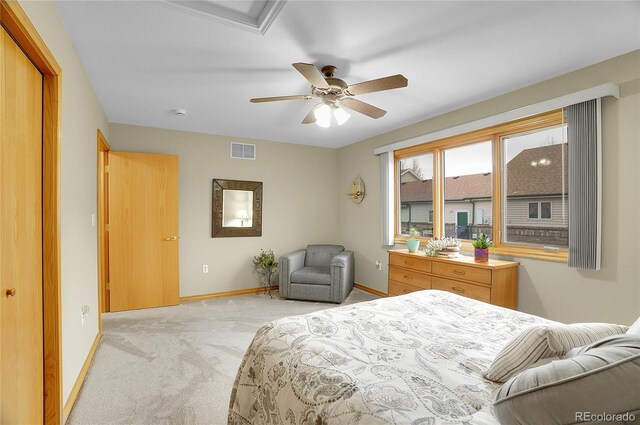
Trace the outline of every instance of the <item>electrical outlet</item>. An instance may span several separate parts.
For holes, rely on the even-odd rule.
[[[208,273],[209,271],[208,265],[203,265],[202,268],[202,272],[204,273]]]
[[[376,269],[379,271],[383,270],[382,269],[382,264],[380,260],[376,260],[375,265],[376,265]]]
[[[87,305],[83,305],[81,309],[81,321],[82,327],[84,327],[85,319],[89,312],[89,306]]]

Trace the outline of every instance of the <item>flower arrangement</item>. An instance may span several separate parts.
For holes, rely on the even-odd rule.
[[[472,241],[472,244],[474,248],[479,249],[485,249],[493,247],[493,241],[484,234],[482,232],[477,238]]]
[[[409,239],[413,239],[414,240],[419,238],[420,234],[418,230],[415,227],[411,227],[409,231]]]
[[[426,246],[425,251],[427,256],[435,257],[439,255],[443,251],[449,251],[457,253],[462,244],[460,240],[456,238],[450,237],[446,237],[441,239],[435,238],[429,241]]]

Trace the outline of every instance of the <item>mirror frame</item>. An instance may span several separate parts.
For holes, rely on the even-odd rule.
[[[263,183],[261,182],[220,179],[213,179],[212,210],[212,237],[258,237],[262,236],[262,221]],[[223,227],[223,203],[225,190],[253,191],[252,222],[252,227]]]

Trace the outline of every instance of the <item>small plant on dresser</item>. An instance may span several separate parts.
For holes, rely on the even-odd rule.
[[[474,257],[475,261],[480,262],[487,262],[489,254],[489,248],[493,246],[493,241],[484,234],[480,234],[477,238],[472,241],[472,244],[474,248]]]
[[[420,240],[418,239],[420,235],[419,231],[414,227],[411,227],[410,231],[409,232],[409,238],[407,241],[407,247],[408,251],[413,253],[417,252],[418,249],[420,244]]]

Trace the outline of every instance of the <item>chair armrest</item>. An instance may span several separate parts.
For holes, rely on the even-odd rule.
[[[354,284],[354,278],[355,266],[354,253],[351,251],[344,251],[333,257],[331,261],[331,301],[338,303],[342,302],[351,291]]]
[[[303,267],[306,255],[306,250],[303,249],[281,256],[279,260],[279,289],[280,293],[284,298],[288,298],[290,295],[290,277],[291,273]]]
[[[351,251],[344,251],[332,258],[330,265],[340,267],[346,268],[344,267],[350,267],[353,263],[354,253]]]
[[[295,271],[304,267],[304,263],[306,255],[306,249],[301,249],[285,255],[281,256],[279,260],[279,265],[281,270],[286,270],[288,276]]]

